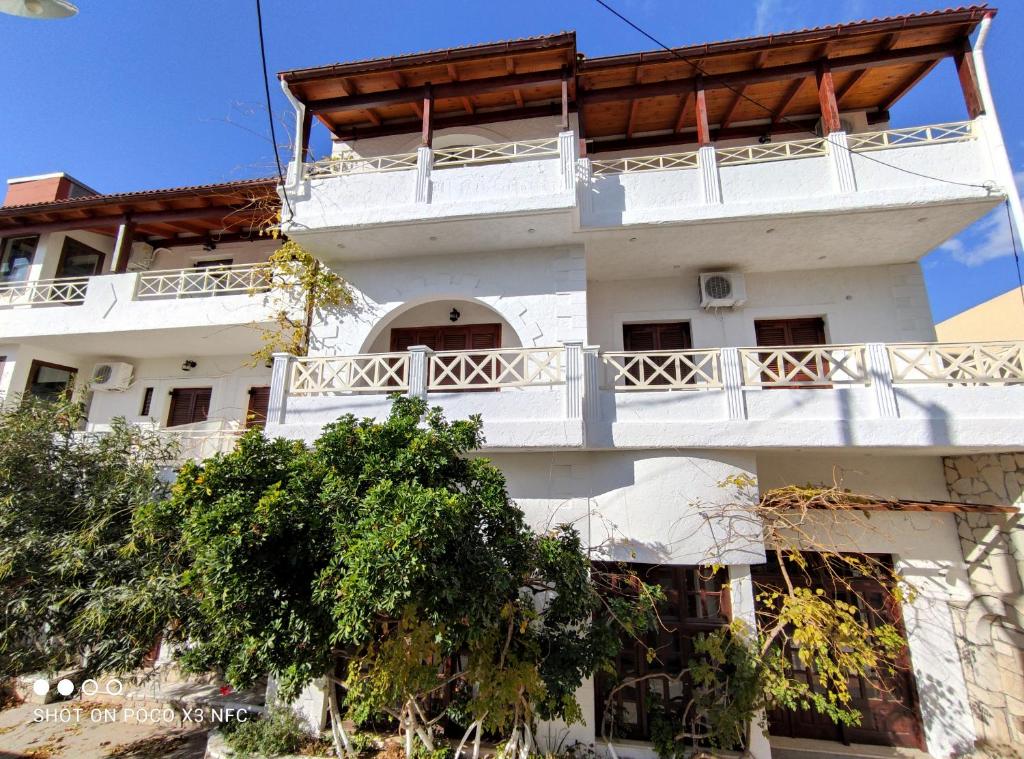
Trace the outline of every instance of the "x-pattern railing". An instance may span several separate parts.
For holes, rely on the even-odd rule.
[[[413,169],[417,168],[417,153],[404,153],[391,155],[364,157],[330,157],[307,164],[305,168],[306,176],[312,178],[328,176],[338,176],[350,174],[387,172]]]
[[[765,387],[817,386],[829,386],[837,384],[870,384],[864,356],[864,345],[821,345],[816,346],[800,346],[749,348],[740,350],[743,381],[744,386]]]
[[[559,152],[557,137],[537,140],[521,141],[438,149],[433,152],[433,167],[439,168],[543,157],[557,156]]]
[[[434,353],[429,356],[428,369],[428,390],[442,389],[449,390],[515,387],[562,384],[565,380],[563,362],[564,348],[519,348],[471,351],[447,351]]]
[[[673,169],[698,169],[698,153],[693,151],[679,153],[634,157],[629,157],[595,160],[591,162],[592,176],[604,176],[614,174],[634,173],[645,171],[657,171]]]
[[[0,283],[0,307],[8,307],[28,305],[75,305],[84,303],[89,277],[74,277],[18,282]]]
[[[409,353],[390,353],[348,356],[306,357],[296,359],[293,366],[289,393],[297,395],[326,395],[344,393],[376,393],[408,390]]]
[[[1024,342],[1009,342],[902,345],[888,345],[889,358],[895,384],[911,384],[934,383],[978,385],[1024,383]]]
[[[266,264],[246,264],[233,266],[200,267],[185,269],[146,272],[139,275],[135,296],[137,299],[160,298],[176,298],[261,292],[270,288],[271,268]]]
[[[606,368],[605,384],[610,389],[626,391],[652,389],[697,389],[722,387],[719,350],[689,350],[685,351],[641,352],[606,352],[600,356]]]
[[[826,151],[826,140],[819,138],[732,147],[715,148],[716,161],[721,166],[773,161],[824,155]]]
[[[933,144],[973,139],[973,122],[967,121],[917,127],[894,129],[871,132],[850,134],[847,138],[849,148],[854,151],[861,152],[922,144]]]

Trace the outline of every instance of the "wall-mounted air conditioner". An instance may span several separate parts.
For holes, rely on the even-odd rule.
[[[746,302],[745,280],[742,274],[737,272],[708,272],[699,274],[700,298],[701,307],[706,309],[738,307]]]
[[[133,366],[127,363],[119,362],[108,362],[96,364],[93,369],[90,388],[95,391],[124,391],[130,386],[133,373]]]

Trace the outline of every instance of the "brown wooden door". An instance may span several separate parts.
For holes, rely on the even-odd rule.
[[[825,326],[822,317],[807,318],[764,320],[755,320],[755,332],[758,346],[771,347],[780,347],[806,345],[821,345],[825,343]],[[780,376],[784,376],[793,370],[797,364],[780,357],[770,367]],[[793,375],[793,380],[806,382],[812,379],[806,372],[799,371]],[[789,351],[797,361],[805,361],[809,354],[795,351]],[[762,373],[763,381],[769,381],[773,379],[768,373]],[[760,359],[763,363],[770,358],[770,354],[761,354]],[[806,385],[794,384],[785,387],[801,387]]]
[[[270,391],[270,386],[259,386],[250,388],[248,392],[249,396],[248,407],[246,417],[246,428],[264,428],[266,423],[269,405]]]
[[[169,427],[202,422],[207,420],[209,412],[212,394],[212,388],[179,388],[171,391],[171,400],[167,425]]]
[[[391,352],[403,351],[414,345],[424,345],[433,350],[439,351],[487,350],[499,348],[501,341],[501,324],[474,324],[431,327],[398,328],[391,331]],[[445,367],[452,366],[455,361],[455,357],[440,357]],[[485,354],[470,356],[471,361],[480,362],[485,360]],[[455,383],[450,377],[443,377],[440,382],[441,386]],[[484,377],[490,376],[493,372],[489,368],[482,372]],[[485,381],[482,377],[475,377],[473,383],[481,383]]]
[[[623,342],[625,351],[647,353],[686,350],[692,348],[690,326],[688,322],[674,322],[670,323],[644,323],[623,325]],[[672,384],[676,370],[675,358],[668,356],[655,356],[640,357],[633,373],[638,377],[642,376],[648,385],[663,385]],[[626,377],[627,384],[634,384],[634,377]]]

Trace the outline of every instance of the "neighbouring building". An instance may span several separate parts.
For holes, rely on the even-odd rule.
[[[1017,341],[1024,340],[1024,291],[1019,287],[1014,287],[1006,292],[939,322],[935,325],[936,336],[939,341],[964,343],[992,341]]]
[[[488,455],[506,473],[511,493],[537,528],[571,521],[601,560],[631,561],[670,591],[665,646],[686,653],[693,634],[737,615],[753,620],[752,579],[770,570],[762,545],[747,532],[731,530],[724,513],[737,496],[720,483],[738,475],[759,487],[833,482],[880,499],[871,530],[834,534],[836,547],[886,556],[920,591],[890,615],[906,632],[910,666],[889,692],[857,691],[864,724],[845,730],[808,714],[769,715],[769,737],[756,731],[751,753],[759,757],[859,753],[854,744],[920,749],[938,758],[968,754],[980,743],[1011,745],[1024,741],[1019,513],[1024,458],[1024,343],[938,344],[918,260],[1008,198],[1020,227],[1021,212],[981,53],[994,9],[975,6],[662,51],[587,58],[569,33],[283,72],[280,81],[295,109],[297,144],[281,194],[284,232],[346,278],[359,310],[316,324],[309,356],[276,355],[272,368],[242,368],[269,307],[221,279],[264,262],[274,244],[253,241],[247,194],[270,188],[270,182],[80,198],[69,195],[0,209],[4,250],[0,344],[7,392],[53,393],[95,364],[128,364],[132,377],[120,392],[92,391],[89,424],[100,428],[116,415],[200,432],[244,426],[250,390],[266,387],[267,434],[310,440],[340,414],[382,417],[395,390],[424,397],[453,417],[482,414]],[[945,123],[896,127],[899,100],[940,64],[957,73]],[[624,694],[616,704],[621,756],[650,758],[648,702],[672,696],[643,686]],[[588,683],[578,695],[588,721],[571,729],[569,739],[595,743],[600,694]],[[307,146],[314,123],[332,135],[333,154],[314,161]],[[634,673],[656,665],[627,649],[619,667]],[[695,571],[710,562],[727,568],[711,581]],[[323,715],[323,702],[312,688],[302,703]],[[565,731],[552,724],[540,736],[560,740]]]

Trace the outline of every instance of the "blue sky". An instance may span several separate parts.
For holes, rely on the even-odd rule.
[[[267,131],[253,0],[75,0],[82,12],[70,21],[44,22],[0,16],[0,68],[4,73],[3,102],[0,110],[0,178],[64,170],[103,193],[202,183],[273,174],[273,152]],[[465,0],[391,0],[372,4],[331,0],[263,0],[270,71],[575,29],[580,50],[592,56],[651,48],[650,44],[591,0],[517,0],[511,4]],[[619,10],[669,44],[690,44],[956,5],[954,0],[736,0],[714,3],[691,0],[610,0]],[[934,313],[937,321],[1017,285],[1005,212],[1001,208],[922,261]],[[1006,0],[994,23],[986,51],[996,102],[1014,167],[1024,180],[1024,106],[1018,83],[1024,57],[1019,39],[1024,29],[1024,2]],[[948,60],[892,112],[897,125],[916,125],[964,118],[964,107]],[[272,87],[279,124],[288,123],[288,107],[274,81]],[[322,133],[313,144],[322,153],[328,146]]]

